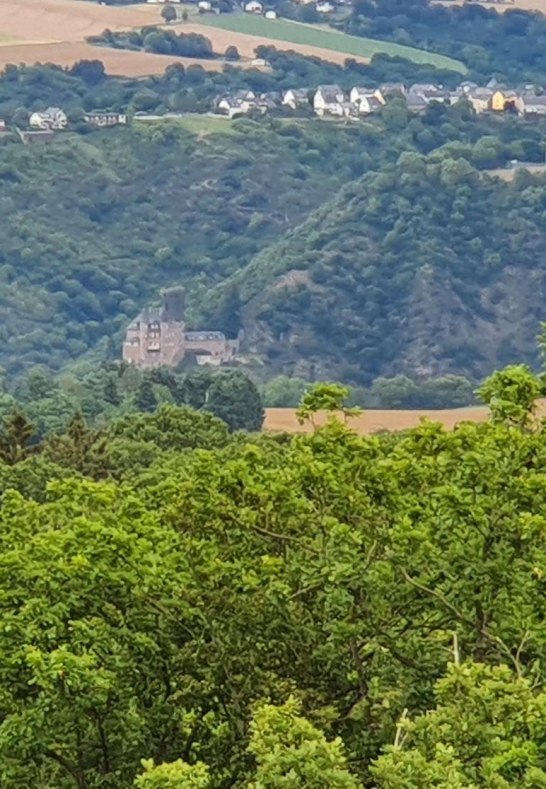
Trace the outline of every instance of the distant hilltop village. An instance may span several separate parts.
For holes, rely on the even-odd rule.
[[[239,347],[239,340],[228,340],[222,332],[214,331],[186,331],[185,314],[185,288],[177,287],[162,292],[162,307],[146,307],[128,327],[123,345],[123,360],[141,368],[154,368],[162,366],[175,366],[181,362],[187,354],[193,354],[199,365],[212,365],[217,366],[233,360]]]

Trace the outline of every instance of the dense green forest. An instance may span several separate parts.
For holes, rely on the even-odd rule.
[[[0,199],[5,231],[0,248],[0,313],[2,317],[0,363],[12,370],[37,362],[57,368],[102,341],[115,341],[119,355],[119,333],[147,302],[157,298],[160,286],[176,282],[191,287],[191,303],[198,304],[199,294],[249,261],[255,253],[299,222],[329,194],[333,195],[342,183],[365,170],[372,151],[383,149],[379,136],[360,130],[305,126],[275,130],[246,120],[226,125],[229,133],[201,136],[185,131],[183,125],[135,126],[106,134],[62,135],[52,145],[27,147],[9,141],[0,146],[0,179],[6,187]]]
[[[228,279],[229,287],[237,286],[244,306],[242,313],[249,348],[275,369],[306,378],[334,377],[366,384],[376,376],[418,371],[423,375],[458,373],[477,380],[495,367],[522,358],[534,364],[536,326],[543,315],[546,278],[542,251],[545,245],[546,178],[521,172],[511,184],[474,169],[469,160],[492,165],[499,149],[497,139],[483,137],[472,147],[449,143],[427,157],[413,152],[401,154],[399,160],[346,186],[307,220]]]
[[[546,17],[542,14],[512,7],[499,14],[495,8],[473,3],[458,5],[438,5],[425,0],[356,0],[351,13],[339,26],[352,34],[389,40],[397,43],[426,49],[459,58],[469,69],[470,77],[482,83],[492,76],[516,85],[535,80],[540,86],[546,82]]]
[[[527,789],[546,785],[544,660],[545,490],[544,424],[533,418],[534,401],[546,391],[545,378],[517,365],[495,374],[482,385],[481,396],[492,408],[487,424],[463,424],[450,433],[431,422],[404,433],[359,437],[349,429],[354,410],[344,406],[345,388],[319,384],[304,394],[298,415],[312,427],[316,408],[332,409],[330,424],[299,436],[233,432],[213,413],[173,403],[116,418],[94,429],[77,413],[58,434],[42,437],[20,410],[9,413],[0,432],[1,551],[0,783],[5,787],[192,789],[252,788],[375,789]]]

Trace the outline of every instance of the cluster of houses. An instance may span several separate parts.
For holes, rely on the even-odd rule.
[[[456,89],[447,89],[440,85],[428,84],[414,84],[408,87],[398,83],[385,84],[377,88],[355,87],[347,92],[337,85],[321,85],[315,90],[293,89],[280,93],[273,92],[257,94],[250,90],[238,91],[232,94],[218,97],[215,101],[215,109],[231,118],[254,112],[264,114],[271,110],[282,108],[293,110],[304,109],[311,110],[319,117],[327,116],[350,119],[373,114],[383,107],[390,97],[397,96],[404,100],[409,111],[413,113],[423,112],[433,103],[453,105],[465,99],[477,114],[488,112],[509,112],[523,116],[546,115],[546,94],[541,95],[535,85],[528,85],[520,90],[509,89],[491,80],[485,87],[469,81],[462,82]]]
[[[36,129],[44,131],[60,131],[66,129],[68,125],[68,118],[65,112],[59,107],[49,107],[44,111],[31,113],[29,120],[29,125],[32,129]],[[104,127],[127,124],[127,115],[123,113],[107,112],[96,111],[84,114],[83,118],[86,123],[92,126],[100,127]]]
[[[15,124],[9,128],[5,120],[0,119],[0,137],[16,135],[24,144],[48,142],[54,138],[57,133],[68,128],[69,122],[67,115],[61,108],[51,106],[43,111],[32,113],[28,120],[28,128],[21,129]],[[86,125],[102,128],[120,125],[127,125],[128,117],[126,113],[94,111],[83,114],[82,120]]]

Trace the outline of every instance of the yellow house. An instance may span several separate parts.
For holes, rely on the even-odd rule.
[[[495,90],[491,98],[491,108],[493,111],[500,112],[508,111],[521,112],[523,110],[521,97],[514,90]]]

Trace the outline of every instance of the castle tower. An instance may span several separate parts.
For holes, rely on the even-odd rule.
[[[163,290],[161,294],[163,306],[162,315],[162,322],[169,324],[172,323],[184,323],[185,319],[185,289],[182,287],[175,287]]]

